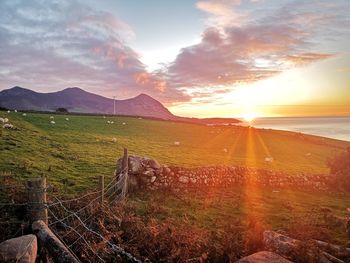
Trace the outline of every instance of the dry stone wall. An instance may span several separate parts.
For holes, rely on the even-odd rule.
[[[157,161],[146,157],[134,156],[129,156],[129,182],[134,187],[141,187],[154,190],[164,188],[169,188],[173,190],[194,189],[192,188],[215,186],[226,187],[234,185],[257,184],[263,186],[269,186],[275,188],[286,188],[290,187],[304,189],[327,190],[331,182],[329,175],[302,174],[303,175],[289,175],[284,173],[271,170],[258,170],[245,167],[231,166],[213,166],[192,168],[188,168],[173,166],[160,165]],[[117,168],[116,173],[120,173],[121,162],[120,158],[117,163]]]

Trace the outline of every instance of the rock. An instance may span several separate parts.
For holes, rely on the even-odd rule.
[[[151,168],[156,169],[160,169],[161,167],[159,163],[157,163],[159,162],[153,159],[148,159],[148,164]]]
[[[248,256],[236,261],[236,263],[292,263],[292,261],[286,259],[275,253],[267,251],[261,251]]]
[[[0,244],[0,262],[4,262],[4,263],[8,262],[29,263],[34,263],[37,255],[37,239],[35,235],[26,235],[19,237],[10,239],[5,241]]]
[[[156,176],[152,176],[150,180],[151,183],[155,182],[156,178]]]
[[[179,182],[184,183],[188,183],[189,182],[189,178],[185,176],[180,176],[179,178]]]
[[[264,231],[263,236],[263,241],[265,248],[276,253],[280,255],[287,256],[292,255],[290,254],[295,254],[296,251],[298,251],[301,244],[302,243],[298,240],[293,239],[287,236],[285,236],[274,231]]]
[[[154,171],[152,170],[147,170],[142,174],[149,177],[155,176],[154,175]]]
[[[141,174],[144,170],[144,166],[143,168],[142,161],[143,161],[141,157],[135,156],[129,156],[128,162],[129,170],[132,174]]]

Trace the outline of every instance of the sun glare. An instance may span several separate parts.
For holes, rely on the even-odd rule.
[[[252,122],[257,116],[257,114],[253,112],[246,112],[245,114],[244,112],[242,116],[243,118],[246,122]]]

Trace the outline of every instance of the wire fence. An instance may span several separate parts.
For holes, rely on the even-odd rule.
[[[58,238],[68,249],[77,260],[79,262],[106,262],[101,252],[105,253],[106,249],[119,256],[128,262],[142,262],[127,252],[121,247],[115,244],[108,238],[98,231],[98,227],[93,227],[93,223],[98,215],[95,208],[104,207],[101,201],[106,197],[110,204],[123,200],[126,196],[128,189],[128,176],[127,167],[121,170],[121,172],[110,181],[107,186],[102,189],[96,191],[90,192],[78,197],[63,200],[56,196],[51,196],[54,200],[41,204],[47,211],[49,215],[49,219],[48,226]],[[29,202],[17,203],[12,200],[9,202],[0,202],[0,209],[7,207],[23,207],[27,208],[34,204]],[[46,191],[51,188],[48,187],[43,190]]]

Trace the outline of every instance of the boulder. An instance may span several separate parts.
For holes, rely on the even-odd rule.
[[[34,263],[37,255],[37,239],[35,235],[26,235],[19,237],[10,239],[5,241],[0,244],[0,262],[4,262],[4,263],[8,262],[29,263]]]
[[[286,259],[275,253],[267,251],[262,251],[258,252],[243,258],[237,261],[236,263],[292,263],[292,261]]]
[[[263,240],[265,248],[278,254],[285,256],[289,256],[295,254],[295,252],[299,250],[299,248],[301,245],[301,241],[293,239],[287,236],[285,236],[274,231],[264,231],[263,236]]]

